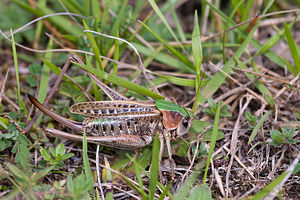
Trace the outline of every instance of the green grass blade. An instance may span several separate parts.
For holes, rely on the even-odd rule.
[[[211,97],[224,82],[226,78],[226,77],[223,73],[219,71],[208,81],[207,85],[203,88],[199,103],[203,104],[206,100],[207,98]],[[231,74],[232,70],[228,68],[230,67],[228,66],[234,66],[235,62],[233,58],[234,57],[238,59],[240,57],[247,47],[249,43],[253,44],[254,39],[253,41],[252,37],[256,29],[258,28],[259,22],[253,27],[253,28],[250,33],[248,33],[243,42],[240,46],[236,51],[233,57],[226,63],[222,69],[222,70],[228,74]],[[213,5],[208,2],[207,3],[211,8],[211,9],[215,11],[220,15],[222,19],[228,19],[220,10],[216,9]],[[284,62],[283,61],[278,57],[280,60],[280,62]],[[270,4],[274,1],[269,1]],[[264,13],[267,11],[265,8]],[[256,44],[260,45],[257,41]],[[270,5],[269,3],[267,7]]]
[[[200,31],[198,21],[198,16],[197,11],[196,9],[194,16],[194,29],[192,35],[192,49],[194,60],[194,64],[196,71],[196,79],[195,86],[196,94],[196,98],[193,105],[192,111],[194,112],[198,109],[199,105],[200,93],[201,75],[201,70],[200,70],[203,58],[202,45],[201,47]]]
[[[168,42],[163,39],[159,36],[153,31],[144,23],[142,21],[138,21],[149,31],[160,41],[177,57],[178,58],[188,67],[192,69],[194,69],[194,67],[193,63],[188,60],[187,57],[182,54],[173,47],[172,46],[168,44]]]
[[[283,68],[285,68],[285,64],[280,57],[273,52],[272,51],[268,51],[264,53],[264,55],[278,65]],[[213,5],[208,2],[207,3],[211,9],[217,13],[223,21],[226,21],[228,19],[227,16]],[[262,46],[259,42],[253,39],[251,39],[249,43],[257,49],[260,49]],[[246,33],[245,33],[240,27],[233,30],[245,38],[250,34]],[[230,22],[231,27],[232,26],[236,25],[234,22]],[[257,23],[258,25],[259,23],[260,19]],[[256,29],[257,27],[256,28],[254,27],[253,29]]]
[[[164,99],[164,97],[139,85],[132,83],[132,82],[117,76],[101,71],[97,70],[91,66],[78,64],[79,63],[73,63],[88,71],[92,73],[97,76],[97,77],[108,81],[112,83],[123,87],[134,91],[138,93],[143,95],[148,96],[154,99]]]
[[[153,9],[162,21],[175,40],[179,43],[181,48],[183,49],[183,46],[182,45],[173,31],[167,21],[159,8],[154,0],[150,0],[147,2],[149,2]]]
[[[245,6],[244,7],[243,11],[244,10],[241,14],[242,14],[242,18],[241,21],[244,21],[248,19],[250,15],[252,6],[253,6],[254,0],[248,0],[246,3],[248,4]]]
[[[253,130],[249,138],[248,143],[249,144],[251,143],[256,136],[259,130],[263,124],[264,122],[272,112],[273,111],[267,111],[269,112],[265,113],[256,125]]]
[[[11,30],[12,47],[14,63],[16,76],[17,86],[17,95],[19,103],[19,110],[20,108],[20,107],[25,110],[26,115],[28,116],[28,110],[27,110],[25,105],[21,97],[20,85],[19,74],[18,60],[17,55],[15,43],[14,38]]]
[[[111,170],[110,164],[106,158],[105,156],[104,158],[105,166],[108,168],[103,169],[102,174],[103,172],[106,176],[106,183],[111,183],[113,179],[113,178],[110,168]],[[105,198],[107,200],[112,200],[113,198],[113,190],[112,190],[108,192],[107,191]],[[104,172],[105,170],[105,174]]]
[[[83,5],[84,11],[84,15],[88,17],[89,15],[90,17],[90,0],[86,1],[84,1]]]
[[[118,36],[116,35],[117,33],[117,32],[119,29],[121,21],[124,17],[124,13],[128,2],[128,0],[125,0],[125,2],[124,0],[121,8],[119,12],[118,10],[118,14],[116,20],[114,22],[113,26],[111,30],[111,35],[114,36]],[[107,45],[110,47],[112,45]],[[113,42],[109,43],[111,44]]]
[[[284,23],[285,35],[288,42],[289,48],[292,55],[293,59],[295,63],[297,73],[300,73],[300,62],[299,55],[296,44],[294,40],[290,30],[285,22]]]
[[[173,198],[171,199],[178,200],[186,199],[191,190],[191,189],[197,180],[199,176],[200,172],[205,166],[205,160],[201,160],[195,167],[195,168],[191,174],[188,177],[185,181],[181,186],[177,192],[175,193]]]
[[[285,63],[287,68],[289,71],[290,72],[295,75],[297,75],[297,70],[296,69],[289,61],[282,57],[282,59]]]
[[[66,6],[70,12],[79,14],[83,14],[83,9],[76,1],[72,0],[61,0],[65,7]]]
[[[175,12],[174,6],[170,1],[170,0],[167,2],[170,4],[171,10],[171,14],[177,30],[179,36],[181,40],[181,41],[185,42],[186,40],[186,38],[182,27],[177,16],[176,11]]]
[[[235,15],[236,12],[239,7],[240,9],[241,4],[245,1],[244,0],[240,0],[242,1],[238,1],[240,2],[235,6],[226,22],[224,29],[223,36],[222,45],[223,61],[224,65],[226,62],[226,58],[225,43],[227,36],[227,30],[231,21],[232,21],[232,19]]]
[[[95,17],[96,22],[99,22],[100,20],[100,4],[98,0],[92,0],[91,2],[92,8],[92,12],[94,19]]]
[[[87,36],[92,48],[93,52],[95,55],[97,66],[100,70],[104,71],[104,69],[102,61],[100,54],[100,52],[94,37],[93,37],[92,33],[88,32],[86,32]],[[83,22],[86,30],[89,30],[89,27],[87,25],[85,21]]]
[[[85,175],[87,180],[90,179],[94,181],[92,174],[92,173],[88,157],[88,152],[87,154],[88,148],[87,150],[87,145],[86,130],[84,129],[82,145],[82,149],[83,163],[85,171]],[[91,191],[94,197],[95,197],[94,191],[92,186],[91,188]]]
[[[44,102],[46,98],[48,90],[49,84],[50,69],[48,68],[46,63],[43,64],[43,66],[40,81],[38,95],[38,99],[40,102]],[[54,52],[47,52],[45,55],[45,60],[48,60],[46,61],[51,62],[52,57],[53,53]],[[53,40],[50,39],[48,44],[47,49],[52,49],[53,47]]]
[[[153,142],[152,157],[151,162],[150,175],[149,192],[149,199],[154,199],[154,195],[156,190],[156,186],[158,181],[159,163],[159,158],[160,144],[158,136],[158,134],[155,134],[154,140]]]
[[[120,56],[119,47],[119,40],[115,40],[115,44],[114,55],[114,60],[119,60]],[[114,63],[113,66],[113,75],[117,75],[118,68],[118,64],[116,63]],[[119,33],[117,30],[116,37],[119,37]]]
[[[170,191],[172,186],[172,182],[170,182],[167,186],[167,187],[161,190],[163,191],[161,195],[160,193],[160,196],[158,200],[164,200],[165,196],[168,194],[169,194],[169,198],[172,199],[173,199],[169,191]]]
[[[218,130],[219,124],[220,112],[221,104],[219,101],[217,108],[216,114],[215,116],[213,129],[212,138],[210,145],[208,157],[206,164],[206,167],[203,180],[203,185],[206,181],[206,177],[207,177],[208,170],[212,156],[215,146],[218,135]]]
[[[266,43],[262,45],[258,52],[256,53],[254,57],[255,57],[266,52],[267,51],[275,45],[279,43],[278,42],[282,39],[285,34],[285,30],[284,28],[282,29],[272,36]],[[294,20],[290,23],[288,24],[288,28],[291,29],[291,28],[295,23],[297,19],[300,16],[298,15],[297,15]]]
[[[167,65],[174,68],[192,73],[195,71],[185,65],[182,61],[175,58],[165,53],[160,52],[160,53],[157,54],[154,59],[155,60]],[[137,43],[133,43],[133,44],[138,51],[143,54],[147,56],[151,56],[153,53],[153,51],[142,45]]]
[[[102,16],[101,25],[101,29],[103,33],[104,31],[105,29],[106,31],[106,25],[108,25],[107,22],[109,15],[108,10],[109,12],[109,2],[111,1],[107,1],[106,3],[105,1],[105,8]]]
[[[51,71],[52,69],[52,72],[56,74],[58,77],[61,72],[61,69],[56,66],[49,61],[45,59],[42,59],[42,60]],[[68,80],[68,79],[64,74],[63,79],[64,81]]]
[[[146,191],[145,193],[143,186],[144,188],[141,172],[141,170],[145,169],[140,165],[139,164],[136,160],[133,160],[135,172],[137,180],[139,184],[140,189],[142,197],[144,198],[142,199],[146,199],[147,197]],[[134,158],[130,158],[131,161]]]
[[[49,85],[50,69],[48,68],[46,63],[44,63],[43,66],[40,80],[38,94],[38,99],[40,102],[44,102],[47,96]],[[47,52],[45,55],[45,60],[47,60],[50,62],[52,58],[53,52]],[[52,49],[53,45],[53,41],[50,39],[48,44],[47,49]],[[35,125],[36,124],[40,124],[43,115],[40,115],[36,121]]]
[[[141,191],[139,187],[138,187],[134,184],[125,176],[120,172],[117,174],[120,175],[127,184],[131,186],[129,187],[131,187],[139,193],[141,194],[144,192],[142,191]]]
[[[268,185],[254,196],[254,197],[250,199],[253,200],[261,200],[269,194],[276,186],[280,184],[283,179],[284,179],[287,174],[288,176],[288,172],[284,172]]]
[[[83,34],[83,33],[80,27],[76,25],[70,20],[64,16],[55,16],[47,18],[52,24],[58,27],[66,33],[71,34],[69,35],[82,36]],[[37,7],[37,9],[43,13],[41,16],[55,13],[55,11],[54,11],[45,5],[40,5],[38,2]]]
[[[195,86],[195,80],[191,79],[187,79],[173,76],[164,75],[157,73],[154,72],[152,73],[176,85],[182,86],[186,86],[193,87]]]

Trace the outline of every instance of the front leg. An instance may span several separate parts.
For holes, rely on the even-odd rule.
[[[173,181],[174,177],[174,173],[175,163],[172,157],[172,153],[171,142],[170,143],[171,139],[171,135],[170,132],[164,129],[163,133],[164,139],[165,139],[167,148],[169,161],[170,163],[171,178]]]
[[[153,136],[141,135],[143,136],[135,135],[116,135],[114,136],[86,136],[87,142],[101,145],[119,149],[130,150],[134,150],[142,148],[146,146],[152,142],[153,138]],[[66,139],[78,141],[83,141],[83,136],[81,135],[76,135],[64,132],[56,129],[50,128],[46,128],[46,132],[50,135]]]

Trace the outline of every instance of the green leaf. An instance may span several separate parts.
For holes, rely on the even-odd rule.
[[[50,161],[52,157],[51,156],[51,155],[47,150],[42,147],[40,147],[40,152],[42,156],[46,161]]]
[[[30,139],[29,141],[28,138],[25,136],[21,134],[19,134],[18,138],[21,144],[25,144],[23,145],[27,146],[31,145]]]
[[[203,185],[199,185],[194,188],[192,193],[191,194],[188,199],[191,200],[211,200],[213,199],[211,193],[210,189],[207,184],[201,184]]]
[[[72,153],[67,153],[69,154],[64,154],[61,159],[61,160],[65,160],[75,155]]]
[[[70,173],[67,178],[67,187],[70,192],[74,192],[75,190],[74,186],[74,182]]]
[[[58,155],[62,155],[61,156],[65,154],[66,150],[63,143],[61,143],[56,147],[55,151],[56,153],[54,154]]]
[[[15,166],[10,164],[7,164],[7,166],[9,170],[15,178],[18,183],[29,184],[29,178],[25,173]]]
[[[15,163],[17,163],[22,167],[24,168],[28,166],[30,157],[30,153],[26,145],[25,145],[21,143],[20,145],[19,143],[19,148],[17,154],[16,153]]]
[[[213,137],[213,130],[209,130],[205,132],[205,136],[203,140],[204,141],[212,141]],[[225,138],[224,132],[220,130],[218,130],[217,137],[216,141],[217,139],[217,141],[222,139]]]
[[[31,177],[32,181],[35,182],[37,181],[48,174],[54,167],[55,166],[52,166],[45,168],[41,170],[36,173],[34,173]]]

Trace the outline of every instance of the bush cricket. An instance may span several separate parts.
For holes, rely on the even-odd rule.
[[[155,133],[158,131],[161,144],[159,158],[161,160],[164,148],[164,139],[166,143],[170,163],[173,163],[170,140],[175,140],[187,132],[192,124],[193,118],[193,114],[182,107],[170,102],[164,100],[148,101],[133,101],[115,91],[103,83],[94,75],[89,72],[87,72],[91,79],[101,88],[112,101],[100,101],[76,103],[70,107],[70,112],[88,116],[81,122],[74,121],[63,117],[50,110],[39,102],[33,96],[28,95],[31,102],[40,110],[45,114],[49,116],[80,134],[85,131],[87,135],[87,142],[111,147],[120,149],[133,150],[139,149],[144,147],[152,142]],[[51,128],[46,128],[46,132],[53,136],[73,140],[82,141],[83,136],[68,133]],[[171,173],[174,177],[173,167],[171,167]]]

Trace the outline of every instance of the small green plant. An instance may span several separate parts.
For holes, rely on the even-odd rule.
[[[66,154],[66,150],[63,144],[64,143],[60,143],[54,150],[52,147],[49,147],[51,154],[44,148],[42,147],[40,147],[40,152],[42,156],[45,160],[48,163],[41,163],[44,164],[51,164],[49,165],[54,166],[58,167],[58,168],[63,166],[63,160],[65,160],[75,155],[72,153],[70,153]]]
[[[217,103],[213,100],[210,98],[207,99],[209,106],[209,108],[207,108],[203,109],[203,112],[209,115],[214,116],[216,113],[217,107]],[[223,102],[221,102],[221,109],[220,116],[223,117],[229,117],[233,116],[227,111],[230,109],[230,106],[226,104],[223,105]]]
[[[272,140],[270,143],[272,145],[276,146],[280,146],[282,144],[294,144],[300,141],[298,140],[294,140],[293,137],[294,133],[296,129],[295,127],[289,129],[283,128],[282,127],[281,132],[278,130],[272,130],[270,131]]]
[[[255,126],[257,122],[257,116],[253,115],[251,115],[251,113],[247,111],[246,110],[245,115],[246,119],[249,125],[251,126]]]
[[[299,120],[300,120],[300,109],[295,109],[294,113],[293,113],[295,117]]]
[[[68,176],[67,186],[69,193],[66,195],[72,199],[90,199],[88,191],[90,190],[93,185],[94,182],[91,176],[88,180],[88,178],[86,178],[84,174],[80,174],[80,175],[73,179],[71,175]]]
[[[39,75],[40,77],[42,70],[42,65],[38,63],[31,63],[33,64],[29,65],[29,73],[26,77],[26,79],[27,83],[31,86],[29,87],[36,87],[37,85],[37,80]]]
[[[18,113],[12,112],[6,117],[10,120],[8,121],[13,121],[15,122],[8,125],[2,121],[1,125],[4,129],[0,131],[0,152],[11,147],[12,146],[11,152],[15,154],[15,163],[16,163],[18,167],[24,168],[28,166],[30,157],[30,153],[29,148],[32,144],[28,138],[24,135],[20,134],[20,131],[27,125],[24,123],[20,122],[20,118],[24,115],[24,110],[22,110]]]
[[[19,198],[21,194],[25,199],[37,199],[36,197],[39,195],[37,191],[49,191],[49,186],[47,185],[42,184],[38,181],[41,179],[49,173],[53,168],[53,166],[49,167],[39,170],[35,170],[34,174],[32,170],[32,169],[23,170],[19,168],[14,165],[8,163],[6,165],[9,170],[9,173],[4,173],[2,176],[7,178],[14,186],[14,189],[10,193],[6,195],[4,199],[14,199]],[[4,170],[0,168],[1,172],[5,172]]]

